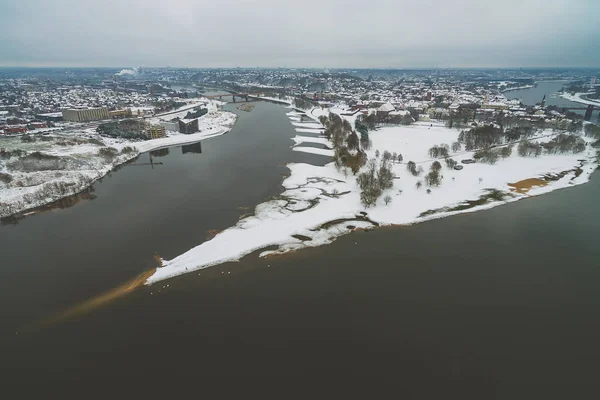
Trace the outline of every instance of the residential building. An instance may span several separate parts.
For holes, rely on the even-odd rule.
[[[508,110],[508,105],[504,103],[498,102],[486,102],[488,103],[483,103],[481,106],[482,109],[501,110]]]
[[[100,120],[109,118],[109,113],[107,107],[100,107],[98,108],[78,108],[66,109],[62,110],[62,115],[65,121],[82,122]]]
[[[160,121],[159,124],[164,127],[166,128],[166,130],[175,132],[179,132],[179,121],[177,120],[173,120],[175,121]]]
[[[198,123],[198,119],[194,119],[188,120],[184,119],[180,119],[179,122],[179,132],[182,133],[187,134],[191,134],[199,131]]]
[[[125,118],[130,118],[132,117],[132,113],[131,109],[127,108],[125,109],[109,111],[109,116],[114,119]]]
[[[54,113],[49,113],[37,114],[34,116],[38,119],[48,121],[58,122],[63,120],[63,116],[61,112],[52,112]]]
[[[153,139],[162,138],[166,136],[166,130],[164,126],[158,125],[148,125],[146,129],[146,136],[147,136],[151,139]]]
[[[6,134],[25,133],[28,131],[27,126],[23,125],[13,125],[11,126],[6,126],[4,129],[4,133]]]

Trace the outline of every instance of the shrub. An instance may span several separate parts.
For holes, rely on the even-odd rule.
[[[95,145],[100,146],[104,146],[104,143],[98,139],[92,138],[88,140],[89,143]]]
[[[37,141],[33,135],[29,135],[25,134],[20,137],[21,142],[28,143],[32,143]]]
[[[9,174],[4,173],[0,172],[0,182],[2,182],[6,184],[10,183],[12,180],[13,179],[11,175]]]
[[[600,139],[600,126],[597,125],[592,123],[589,123],[585,125],[584,130],[586,136],[598,139]]]
[[[124,147],[121,151],[122,154],[129,154],[133,152],[135,152],[134,148],[130,147],[131,146],[128,146]]]
[[[510,157],[512,153],[512,150],[513,146],[511,145],[509,145],[504,147],[500,150],[500,154],[503,159],[506,158]]]
[[[456,161],[451,158],[446,158],[446,160],[445,161],[448,168],[452,169],[458,164],[457,161]]]
[[[118,150],[112,147],[104,147],[100,149],[99,148],[98,155],[103,157],[108,161],[112,161],[118,153]]]
[[[537,157],[541,155],[543,150],[542,146],[538,143],[531,143],[525,140],[525,141],[520,142],[518,148],[518,153],[519,155],[524,157],[533,155]]]
[[[500,153],[501,152],[496,150],[490,149],[486,149],[488,150],[481,150],[476,152],[473,157],[476,160],[485,163],[492,164],[492,165],[496,163],[499,157]]]
[[[389,151],[385,150],[383,153],[383,160],[387,162],[388,161],[392,160],[392,155]]]

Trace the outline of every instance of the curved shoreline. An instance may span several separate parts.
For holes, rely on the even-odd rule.
[[[560,96],[561,97],[567,100],[577,103],[585,105],[592,105],[600,108],[600,101],[591,100],[583,98],[582,96],[584,96],[590,93],[577,93],[573,95],[572,95],[568,93],[561,93]]]
[[[85,183],[77,185],[73,185],[73,189],[62,195],[44,199],[43,201],[31,203],[25,207],[9,214],[0,216],[0,220],[4,221],[8,221],[12,219],[19,219],[26,216],[36,214],[52,207],[53,204],[78,195],[90,188],[93,184],[121,166],[130,162],[145,153],[170,147],[196,143],[223,135],[232,129],[237,119],[236,115],[231,126],[218,126],[218,129],[212,130],[208,133],[197,133],[188,135],[180,134],[168,137],[140,142],[135,142],[123,143],[123,147],[129,146],[135,148],[137,152],[121,158],[100,170],[97,170],[98,174]]]
[[[546,155],[539,158],[521,157],[515,154],[493,166],[480,163],[467,166],[461,172],[444,169],[445,180],[441,187],[432,187],[431,195],[425,193],[425,189],[415,189],[414,182],[418,179],[407,172],[405,164],[393,163],[394,172],[400,179],[394,188],[387,191],[395,199],[389,206],[382,203],[366,210],[361,204],[355,177],[351,173],[347,175],[335,169],[332,163],[322,166],[306,164],[287,164],[291,174],[281,183],[285,190],[279,195],[258,205],[252,215],[241,219],[233,226],[221,232],[213,238],[170,260],[163,260],[163,266],[145,282],[149,285],[173,277],[227,262],[238,261],[249,254],[259,251],[262,257],[323,245],[357,229],[370,229],[376,226],[405,226],[459,214],[475,212],[587,182],[597,167],[597,162],[590,149],[578,155]],[[448,128],[416,125],[415,126],[383,128],[370,134],[375,146],[366,153],[373,158],[376,149],[395,151],[399,146],[408,161],[426,153],[430,145],[455,139],[459,132]],[[544,176],[548,177],[546,185],[533,187],[522,193],[510,193],[511,183]],[[316,139],[297,136],[291,139],[293,150],[302,151],[301,143]],[[543,132],[530,139],[540,141],[551,140],[553,135]],[[498,198],[494,196],[484,197],[489,189],[503,194]],[[457,153],[456,157],[472,158],[472,151]],[[318,117],[311,110],[306,113],[314,120]],[[293,125],[296,113],[292,112],[288,114]]]
[[[279,255],[310,247],[316,247],[331,243],[341,236],[351,233],[356,230],[367,230],[383,227],[403,227],[443,218],[486,210],[555,191],[587,183],[592,173],[598,168],[594,165],[588,164],[587,171],[575,180],[570,176],[565,176],[564,181],[551,182],[545,186],[533,188],[528,193],[517,195],[498,201],[491,201],[484,204],[462,210],[441,212],[399,223],[383,221],[369,214],[354,213],[338,214],[334,217],[307,225],[306,218],[303,214],[304,210],[292,211],[289,217],[304,222],[301,226],[289,221],[285,224],[279,224],[278,228],[288,224],[287,232],[277,229],[262,229],[256,232],[245,234],[264,218],[262,206],[270,207],[279,200],[273,200],[259,205],[254,215],[241,219],[236,225],[221,232],[211,240],[207,241],[171,260],[163,260],[163,266],[158,268],[155,273],[146,280],[145,284],[149,285],[184,274],[229,262],[236,262],[248,255],[258,251],[260,257]],[[227,243],[238,242],[246,239],[250,240],[245,247],[237,252],[226,255],[221,251]],[[276,212],[277,207],[273,207],[267,213]],[[264,250],[273,246],[277,246],[277,250]],[[293,201],[300,200],[296,197]]]

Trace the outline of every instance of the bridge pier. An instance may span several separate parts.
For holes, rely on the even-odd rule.
[[[594,110],[594,106],[590,104],[587,108],[584,117],[585,121],[590,121]]]

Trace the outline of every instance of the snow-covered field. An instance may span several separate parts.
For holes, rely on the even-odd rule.
[[[427,150],[434,145],[449,144],[457,140],[459,131],[440,126],[416,125],[383,128],[370,133],[372,147],[367,153],[371,159],[377,150],[402,153],[404,163],[393,163],[393,171],[396,176],[394,187],[384,192],[375,206],[367,209],[360,203],[360,191],[352,172],[337,171],[333,163],[322,166],[303,164],[289,164],[290,176],[282,182],[286,190],[283,194],[256,207],[254,215],[242,219],[234,226],[221,232],[212,239],[171,260],[163,260],[163,265],[147,281],[148,285],[165,279],[229,261],[235,261],[252,252],[276,245],[278,250],[262,252],[262,256],[326,244],[355,229],[394,224],[410,224],[460,213],[477,211],[558,189],[585,183],[597,166],[594,150],[589,147],[585,152],[574,155],[544,155],[540,157],[519,157],[516,146],[511,156],[492,165],[480,163],[465,164],[462,170],[448,169],[441,159],[443,180],[441,186],[432,188],[429,194],[422,176],[416,177],[406,170],[406,162],[413,161],[428,171],[432,161]],[[510,183],[561,173],[566,173],[558,180],[545,182],[544,186],[535,186],[520,193],[512,190]],[[298,135],[293,140],[295,150],[331,156],[334,151],[303,146],[303,142],[324,144],[325,139]],[[486,199],[492,188],[505,194],[502,200]],[[457,161],[472,158],[473,152],[458,152],[452,156]],[[306,113],[315,120],[321,115],[327,115],[329,110],[316,109]],[[549,141],[555,134],[551,132],[542,132],[535,141]],[[298,126],[298,112],[288,113],[293,125]],[[388,194],[393,200],[386,205],[383,199]],[[482,200],[471,207],[465,202]],[[422,187],[416,188],[419,181],[423,183]]]

